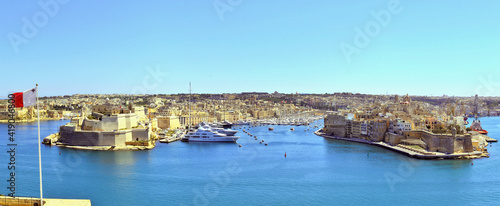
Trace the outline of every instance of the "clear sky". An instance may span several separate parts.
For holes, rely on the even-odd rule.
[[[0,0],[0,65],[1,71],[0,96],[6,96],[9,92],[26,90],[38,83],[40,96],[87,93],[188,93],[190,80],[194,93],[237,93],[250,91],[316,93],[353,92],[376,94],[444,95],[471,96],[475,94],[500,96],[500,1],[430,0],[415,1],[407,0],[345,1],[335,0],[182,0],[135,1],[99,0],[78,1],[63,0],[15,1]]]

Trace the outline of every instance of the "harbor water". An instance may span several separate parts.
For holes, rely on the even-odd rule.
[[[267,126],[254,127],[242,126],[237,135],[241,136],[237,143],[196,143],[176,142],[168,144],[157,143],[153,150],[143,151],[85,151],[42,145],[42,157],[44,198],[90,199],[93,205],[306,205],[472,205],[496,205],[496,194],[500,193],[500,146],[494,142],[489,148],[490,158],[471,160],[418,160],[375,146],[322,138],[313,134],[315,129],[305,126],[293,126],[295,130],[291,131],[291,126],[273,126],[274,131],[269,131]],[[16,127],[16,196],[28,196],[35,197],[39,196],[37,123],[19,123]],[[7,187],[10,171],[6,168],[9,162],[7,124],[0,124],[2,153],[0,162],[5,165],[0,167],[1,195],[9,194]],[[481,119],[483,126],[493,138],[500,139],[500,117],[486,117]],[[57,131],[59,126],[69,121],[41,121],[41,138]],[[253,135],[257,136],[258,140],[242,132],[243,127]],[[321,120],[311,125],[322,124]]]

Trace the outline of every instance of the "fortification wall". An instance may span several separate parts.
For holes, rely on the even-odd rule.
[[[133,129],[132,132],[132,141],[148,141],[150,133],[148,128],[146,129]]]
[[[60,137],[58,141],[59,142],[69,145],[74,146],[99,146],[99,134],[98,132],[90,131],[75,131],[74,127],[61,126],[60,129]]]
[[[94,131],[76,130],[74,126],[60,126],[60,137],[58,141],[65,144],[72,146],[125,146],[125,141],[132,141],[132,137],[133,135],[132,130],[110,131]],[[141,133],[139,130],[138,137]]]
[[[342,137],[346,137],[346,133],[345,126],[329,126],[325,128],[325,133],[330,136]]]
[[[389,144],[393,146],[394,146],[400,143],[402,139],[404,139],[406,138],[402,135],[391,133],[386,133],[384,141]]]
[[[444,134],[436,134],[425,131],[408,131],[403,133],[405,137],[416,137],[422,139],[427,145],[427,150],[433,152],[453,153],[462,152],[473,152],[472,145],[471,134],[460,135]]]

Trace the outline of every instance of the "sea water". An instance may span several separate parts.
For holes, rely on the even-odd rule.
[[[273,131],[268,130],[269,126],[248,127],[236,125],[240,139],[236,143],[196,143],[176,142],[168,144],[157,143],[153,150],[141,151],[85,151],[42,145],[43,187],[44,198],[90,199],[93,205],[307,205],[444,205],[468,205],[472,204],[497,205],[497,196],[500,191],[500,147],[495,142],[489,148],[490,158],[471,160],[418,160],[375,146],[322,138],[313,134],[316,129],[306,126],[282,126],[273,126]],[[16,129],[16,196],[39,197],[37,123],[18,123]],[[9,163],[7,125],[0,124],[1,137],[0,142],[0,168],[1,194],[8,194]],[[493,138],[500,138],[500,117],[495,117],[481,118],[483,126]],[[59,127],[69,121],[41,121],[41,138],[57,132]],[[258,141],[242,132],[243,128],[258,137]],[[310,125],[321,125],[321,120]]]

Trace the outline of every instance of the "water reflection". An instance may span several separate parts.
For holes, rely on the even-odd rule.
[[[99,162],[100,163],[104,165],[109,165],[126,166],[130,166],[135,164],[137,160],[135,155],[134,154],[135,151],[96,151],[92,154],[96,156]]]

